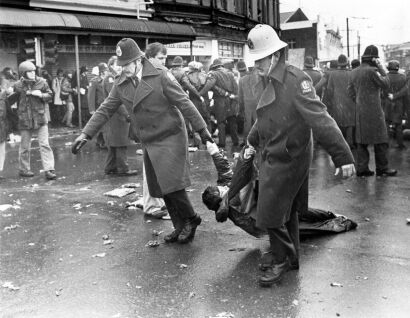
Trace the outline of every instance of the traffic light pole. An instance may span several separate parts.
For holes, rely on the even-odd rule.
[[[79,70],[80,72],[79,59],[79,54],[78,39],[78,35],[75,35],[75,48],[76,68],[76,76],[77,88],[76,86],[77,91],[78,111],[79,130],[80,129],[82,129],[81,112],[81,106],[80,81],[80,77]]]

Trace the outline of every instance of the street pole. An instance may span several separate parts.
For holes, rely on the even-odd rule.
[[[350,56],[349,41],[349,18],[346,18],[346,24],[347,40],[347,55],[349,59]]]
[[[357,46],[358,58],[360,61],[360,38],[359,33],[358,31],[357,38]]]
[[[79,59],[79,54],[78,39],[78,35],[75,35],[75,48],[76,68],[76,74],[77,88],[76,86],[77,91],[78,111],[79,129],[82,129],[81,112],[81,106],[80,81],[80,77],[79,70],[80,72]]]

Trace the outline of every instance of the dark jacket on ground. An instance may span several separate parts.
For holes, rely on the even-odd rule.
[[[372,66],[366,63],[363,63],[351,72],[348,88],[348,94],[356,104],[356,142],[360,144],[379,144],[388,142],[388,137],[384,113],[381,104],[381,89],[388,89],[389,85],[389,80],[383,69]]]
[[[145,165],[148,186],[151,195],[157,197],[183,189],[190,186],[188,152],[188,141],[184,118],[190,121],[194,130],[199,131],[206,128],[206,124],[197,110],[174,77],[165,67],[156,65],[155,67],[148,61],[143,59],[142,77],[137,88],[123,73],[117,77],[109,95],[92,117],[84,129],[84,133],[91,137],[95,135],[100,129],[118,109],[123,104],[131,116],[131,126],[135,127],[136,132],[145,152],[149,156],[153,170],[149,165]]]
[[[327,108],[329,113],[335,120],[339,127],[350,127],[355,126],[355,104],[348,95],[347,90],[348,81],[349,83],[350,70],[344,69],[339,69],[330,73],[329,79],[328,81],[327,92],[330,102]]]
[[[35,80],[32,81],[22,78],[14,85],[15,92],[18,102],[18,114],[19,120],[18,125],[19,129],[38,129],[39,127],[48,123],[45,111],[46,105],[52,98],[52,92],[45,79],[36,76]],[[28,90],[39,90],[43,93],[41,98],[33,95],[27,95]]]
[[[336,167],[355,162],[350,149],[336,123],[327,112],[325,106],[319,99],[316,94],[310,77],[298,68],[288,65],[281,59],[278,64],[269,75],[269,80],[257,105],[257,120],[248,136],[249,143],[257,147],[261,155],[259,182],[259,191],[256,226],[262,229],[280,227],[289,220],[292,207],[302,185],[306,182],[312,157],[312,131],[315,138],[330,155]],[[307,208],[307,202],[297,202],[297,204]]]

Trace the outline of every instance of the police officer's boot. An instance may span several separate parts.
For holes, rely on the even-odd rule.
[[[270,287],[272,284],[277,283],[282,279],[284,274],[289,270],[290,266],[288,259],[287,257],[284,262],[280,263],[274,264],[266,268],[266,269],[262,274],[259,279],[259,284],[263,287]]]
[[[184,244],[189,242],[192,241],[195,235],[196,230],[197,226],[201,224],[202,219],[199,215],[195,215],[195,216],[185,220],[185,222],[181,232],[180,233],[178,237],[178,243]]]

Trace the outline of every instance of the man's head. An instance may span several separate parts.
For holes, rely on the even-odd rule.
[[[61,78],[62,76],[63,78],[64,73],[65,72],[61,69],[58,69],[57,72],[57,77]]]
[[[30,80],[34,80],[36,75],[36,67],[32,62],[28,61],[23,61],[25,62],[20,63],[19,68],[19,73],[25,78]]]
[[[362,63],[366,63],[371,65],[375,65],[374,60],[379,58],[378,49],[377,47],[373,45],[368,45],[370,46],[367,46],[362,56]]]
[[[117,64],[122,67],[122,71],[126,77],[131,77],[138,73],[142,66],[141,62],[142,54],[141,50],[137,44],[133,39],[128,38],[124,38],[118,42],[116,49],[117,60]]]
[[[174,57],[174,58],[171,65],[173,66],[171,67],[182,67],[183,65],[183,60],[181,56],[178,56]]]
[[[165,46],[161,43],[157,42],[153,42],[155,43],[150,43],[146,48],[145,53],[145,57],[151,62],[157,63],[165,66],[166,62],[167,54],[167,50]]]
[[[349,62],[347,58],[344,54],[340,54],[337,61],[339,69],[340,68],[346,68],[348,66]]]
[[[304,67],[307,68],[313,68],[315,66],[313,57],[311,56],[306,56],[304,62]]]
[[[98,66],[99,75],[104,78],[107,74],[108,70],[108,67],[106,63],[99,63]]]
[[[86,66],[81,66],[80,69],[80,74],[82,74],[86,73],[88,69],[87,68]]]
[[[267,76],[277,65],[281,57],[283,57],[284,49],[288,44],[280,40],[275,30],[271,26],[264,24],[258,24],[249,32],[248,37],[248,41],[249,51],[251,56],[255,61],[255,66],[259,72],[260,76]]]
[[[248,70],[245,62],[241,60],[239,62],[238,60],[236,67],[239,73],[242,75],[242,74],[247,72]]]
[[[211,65],[210,66],[210,70],[215,70],[221,67],[223,67],[223,64],[221,60],[219,59],[215,59]]]
[[[215,212],[219,209],[222,198],[226,193],[229,189],[227,186],[208,186],[204,191],[202,194],[202,198],[203,202],[209,210],[215,211]]]
[[[400,67],[400,64],[398,60],[392,60],[388,62],[387,69],[390,71],[398,71]]]

